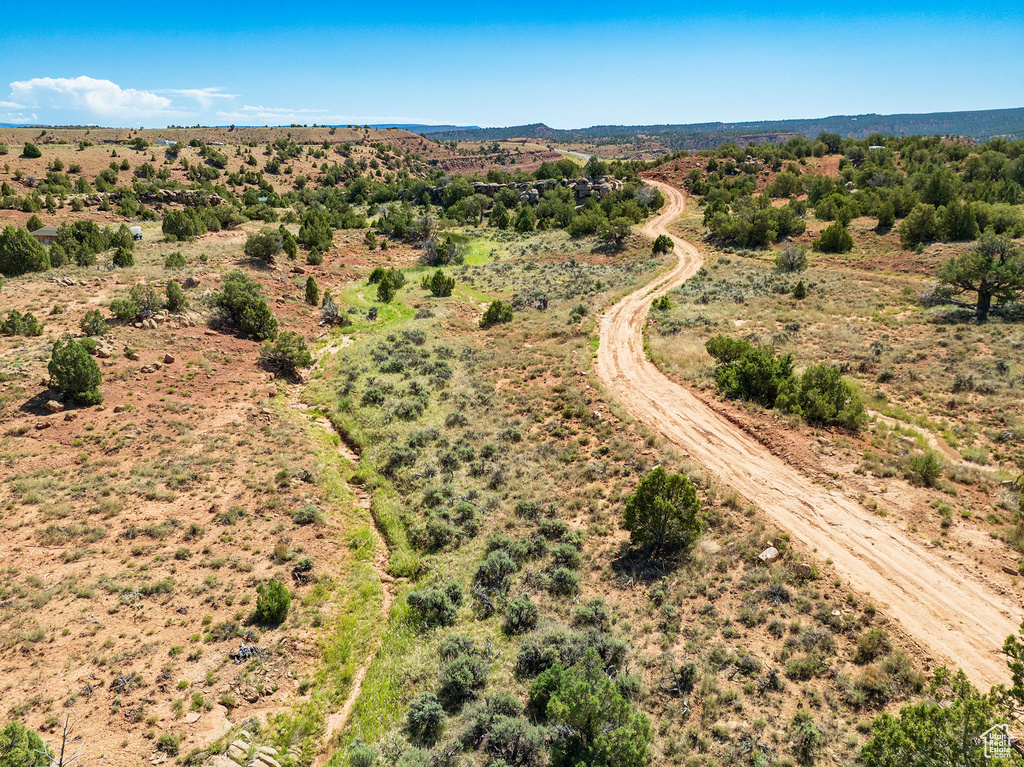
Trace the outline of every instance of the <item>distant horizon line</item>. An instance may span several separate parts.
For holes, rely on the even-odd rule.
[[[29,123],[0,123],[0,127],[10,129],[101,130],[144,130],[148,131],[171,130],[233,129],[330,128],[368,128],[380,130],[389,129],[430,129],[413,132],[432,133],[480,130],[507,130],[520,127],[544,127],[554,131],[566,132],[591,130],[601,128],[652,128],[706,126],[722,126],[770,123],[800,122],[839,119],[906,117],[926,117],[938,115],[962,115],[1020,111],[1024,109],[1024,105],[989,109],[947,110],[927,112],[897,112],[889,113],[869,112],[806,117],[764,118],[739,120],[707,120],[696,122],[628,123],[604,123],[568,128],[555,128],[542,121],[527,122],[507,125],[462,125],[455,123],[402,123],[393,121],[378,123],[316,123],[308,124],[288,123],[277,124],[172,125],[151,127],[127,125]]]

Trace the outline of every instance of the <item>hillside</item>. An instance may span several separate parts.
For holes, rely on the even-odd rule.
[[[3,722],[21,722],[54,747],[70,721],[88,758],[115,767],[151,764],[378,767],[752,764],[855,767],[878,736],[880,716],[932,700],[931,682],[959,665],[981,689],[1010,678],[999,648],[1022,614],[1024,534],[1016,476],[1024,462],[1020,304],[998,299],[980,323],[961,296],[934,290],[936,269],[987,244],[990,226],[1014,258],[1024,239],[1024,144],[999,140],[983,146],[935,138],[792,140],[641,163],[580,163],[528,142],[452,146],[393,129],[181,129],[179,147],[156,146],[160,132],[42,129],[1,130],[0,187],[0,536],[0,684]],[[832,413],[801,388],[808,368],[832,380],[843,399]],[[664,534],[637,509],[651,491],[672,498],[672,529]],[[712,337],[760,374],[744,377],[706,350]],[[611,757],[565,761],[567,748],[593,754],[606,731],[616,732]],[[1006,712],[984,697],[991,718],[972,722],[970,744]],[[36,245],[28,230],[60,226],[54,244]],[[752,398],[736,382],[752,379],[779,386]],[[590,711],[597,723],[583,742],[574,735]],[[828,230],[850,237],[822,248]]]
[[[603,141],[608,144],[627,143],[635,137],[659,137],[664,150],[711,148],[727,141],[744,142],[771,140],[779,142],[793,135],[802,135],[811,139],[822,132],[837,133],[845,137],[864,138],[875,133],[890,135],[959,135],[982,141],[999,136],[1014,139],[1024,138],[1024,108],[996,110],[887,115],[869,114],[788,120],[658,125],[602,125],[578,129],[553,129],[543,124],[472,130],[439,131],[431,137],[440,140],[469,141],[500,140],[512,138],[533,138],[558,142]]]

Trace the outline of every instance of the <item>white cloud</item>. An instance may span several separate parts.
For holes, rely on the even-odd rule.
[[[245,124],[267,124],[323,122],[328,122],[329,118],[325,110],[244,105],[237,111],[218,111],[216,117],[221,121],[230,121]]]
[[[24,105],[12,102],[0,101],[0,109],[20,109],[24,108]]]
[[[176,89],[160,89],[153,92],[156,93],[162,93],[194,99],[203,111],[207,111],[213,108],[216,99],[233,99],[239,96],[235,94],[223,93],[223,88],[217,87],[208,87],[206,88]]]
[[[436,120],[412,117],[372,117],[330,114],[327,110],[257,106],[245,105],[237,111],[220,111],[216,113],[217,120],[257,125],[264,124],[301,123],[305,124],[312,123],[332,125],[354,125],[395,123],[396,124],[437,124]]]
[[[11,97],[35,108],[62,109],[86,112],[101,118],[133,121],[159,116],[177,116],[170,99],[150,91],[122,88],[112,81],[81,76],[74,78],[35,78],[11,83]]]
[[[20,113],[0,113],[0,123],[20,124],[38,123],[38,118],[35,113],[28,115],[18,112]]]

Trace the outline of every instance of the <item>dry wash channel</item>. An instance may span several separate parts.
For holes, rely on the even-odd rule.
[[[644,233],[652,238],[663,233],[671,237],[680,263],[652,290],[649,285],[629,295],[607,311],[601,320],[597,372],[605,387],[633,416],[656,430],[724,482],[762,509],[772,520],[822,557],[831,557],[837,572],[854,588],[868,594],[887,609],[935,662],[963,669],[976,684],[986,686],[1007,681],[1007,667],[1000,651],[1004,637],[1015,632],[1023,612],[1020,606],[936,550],[927,548],[841,493],[820,486],[776,456],[683,387],[666,378],[644,354],[642,332],[652,300],[684,282],[700,268],[703,259],[693,245],[667,232],[667,226],[681,214],[685,203],[682,192],[661,182],[647,181],[662,190],[667,200],[665,211],[645,225]]]

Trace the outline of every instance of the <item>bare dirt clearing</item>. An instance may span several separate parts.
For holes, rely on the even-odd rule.
[[[822,487],[779,459],[702,402],[687,389],[667,379],[644,354],[642,329],[652,300],[689,279],[703,263],[696,248],[668,232],[667,225],[683,212],[684,196],[668,184],[653,182],[669,201],[664,212],[645,226],[644,233],[651,237],[668,233],[675,245],[680,262],[656,287],[637,290],[608,311],[601,320],[597,372],[604,385],[633,415],[652,426],[752,502],[821,557],[830,557],[836,570],[855,587],[883,603],[934,661],[963,668],[975,683],[983,685],[1005,682],[1006,668],[999,651],[1004,637],[1015,632],[1022,611],[1018,600],[1001,596],[981,578],[946,560],[945,556],[924,547],[838,491]]]

